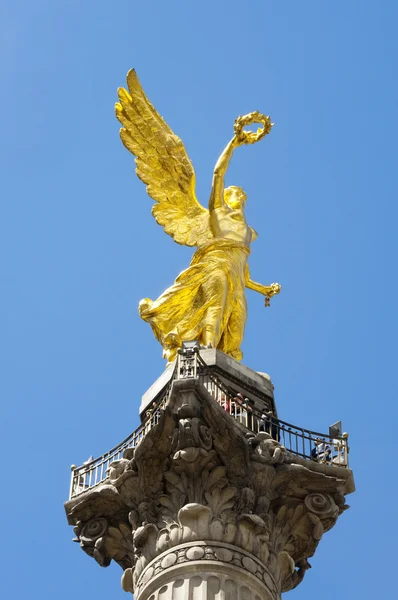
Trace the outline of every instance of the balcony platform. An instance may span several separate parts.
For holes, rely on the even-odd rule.
[[[70,491],[70,500],[107,481],[112,464],[129,457],[150,430],[157,426],[173,392],[180,387],[182,381],[191,382],[198,396],[204,394],[212,399],[227,415],[248,439],[263,434],[278,443],[291,458],[291,462],[304,466],[315,472],[326,474],[334,472],[334,476],[349,479],[348,474],[348,433],[338,436],[311,431],[278,419],[273,392],[273,386],[269,376],[254,371],[217,350],[211,349],[203,349],[193,346],[189,350],[181,352],[176,362],[169,366],[143,396],[140,412],[142,422],[136,430],[116,446],[98,458],[88,461],[78,468],[73,466]],[[347,481],[346,494],[354,491],[352,476],[351,481]],[[322,447],[323,452],[317,451]]]

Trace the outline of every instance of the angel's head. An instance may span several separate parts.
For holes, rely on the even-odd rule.
[[[230,186],[224,189],[224,201],[230,208],[235,209],[243,209],[247,200],[247,196],[243,189],[237,186]]]

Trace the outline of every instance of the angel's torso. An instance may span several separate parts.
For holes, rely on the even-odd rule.
[[[217,208],[211,212],[211,224],[213,232],[216,238],[221,238],[231,240],[242,243],[249,248],[252,240],[252,232],[250,228],[247,224],[242,210],[235,210],[228,208]]]

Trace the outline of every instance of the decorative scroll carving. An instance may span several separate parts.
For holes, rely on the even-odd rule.
[[[110,526],[106,518],[94,518],[85,523],[79,522],[74,530],[77,536],[76,541],[79,541],[82,548],[87,554],[91,556],[103,567],[109,566],[112,559],[120,564],[125,569],[133,563],[134,551],[131,529],[126,523],[119,523],[118,527]]]
[[[333,527],[338,517],[347,507],[344,503],[344,482],[337,476],[342,470],[330,468],[327,475],[317,470],[309,460],[305,467],[266,432],[248,436],[222,408],[215,403],[201,387],[191,380],[175,382],[175,387],[157,425],[150,430],[135,450],[126,450],[123,459],[112,463],[106,484],[84,494],[66,504],[69,520],[76,525],[75,532],[82,549],[102,566],[107,566],[114,559],[125,570],[122,580],[125,591],[138,590],[151,575],[184,561],[199,560],[231,561],[261,578],[273,576],[275,594],[292,589],[301,582],[323,533]]]

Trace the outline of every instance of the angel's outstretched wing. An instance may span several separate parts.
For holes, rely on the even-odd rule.
[[[146,184],[148,193],[156,202],[152,210],[155,219],[177,243],[189,246],[201,245],[214,237],[210,225],[209,212],[199,204],[195,194],[195,172],[180,138],[175,135],[147,98],[142,88],[135,71],[131,70],[127,75],[128,93],[123,87],[118,90],[119,101],[115,107],[117,118],[123,126],[120,132],[121,139],[126,148],[136,157],[136,174]]]

